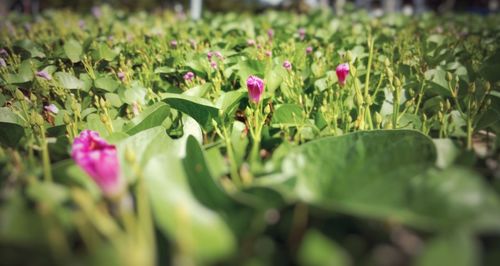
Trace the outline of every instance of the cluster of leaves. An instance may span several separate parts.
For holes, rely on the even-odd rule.
[[[3,23],[0,34],[2,64],[0,70],[0,256],[5,264],[49,265],[82,262],[93,265],[204,264],[285,265],[454,265],[497,264],[500,241],[499,157],[500,105],[499,62],[500,18],[465,15],[438,17],[428,14],[417,17],[398,15],[375,18],[356,12],[337,17],[326,11],[305,15],[271,12],[256,16],[249,14],[207,14],[202,21],[188,21],[181,13],[127,13],[103,7],[92,15],[50,10],[35,18],[12,13]],[[131,192],[126,201],[116,202],[104,198],[95,184],[69,157],[72,141],[82,129],[92,129],[118,147],[121,168]],[[250,135],[253,119],[245,82],[251,74],[263,78],[266,84],[260,110],[265,118],[259,136],[258,159],[250,158],[254,139]],[[351,71],[344,87],[338,84],[335,69],[339,63],[348,63]],[[149,195],[146,208],[137,200],[144,191]],[[142,228],[152,214],[153,231]],[[291,61],[291,71],[282,66],[285,60]],[[195,73],[192,79],[182,79],[187,72]],[[128,207],[132,206],[132,214],[120,215]]]

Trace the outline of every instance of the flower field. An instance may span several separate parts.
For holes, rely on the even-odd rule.
[[[303,14],[269,11],[259,14],[205,14],[203,19],[195,22],[173,12],[126,12],[102,6],[87,14],[61,10],[49,10],[36,17],[11,13],[0,22],[0,265],[432,265],[499,265],[500,261],[500,125],[500,17],[463,14],[407,16],[398,13],[377,18],[352,10],[338,17],[326,10]]]

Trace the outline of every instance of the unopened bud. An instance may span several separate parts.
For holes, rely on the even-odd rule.
[[[100,117],[101,122],[106,123],[107,123],[108,120],[106,115],[105,114],[101,114]]]
[[[106,109],[107,103],[106,105],[106,100],[104,98],[100,98],[99,104],[100,102],[100,107],[104,109],[105,107]]]
[[[490,82],[486,81],[484,85],[486,93],[487,91],[488,93],[491,89],[491,85]]]
[[[453,75],[449,72],[447,72],[446,79],[448,82],[452,81],[453,79]]]
[[[133,164],[136,160],[136,156],[134,151],[129,147],[127,147],[125,151],[125,159],[129,164]]]
[[[264,107],[264,112],[265,114],[269,114],[271,111],[270,105],[266,105],[265,109]]]
[[[375,121],[377,125],[381,124],[383,119],[383,118],[379,112],[375,112]]]
[[[71,123],[71,119],[69,115],[67,115],[69,114],[65,112],[63,118],[63,122],[67,125],[69,125]]]
[[[349,62],[351,62],[353,58],[352,59],[352,55],[351,51],[347,51],[346,56],[346,60]]]
[[[395,77],[394,82],[396,87],[399,88],[400,88],[402,84],[399,78],[397,77]]]
[[[22,90],[16,89],[15,93],[16,99],[20,101],[24,100],[24,94],[20,91]]]

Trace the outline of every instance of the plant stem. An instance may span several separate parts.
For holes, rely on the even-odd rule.
[[[52,174],[50,162],[50,158],[48,148],[48,143],[46,139],[44,125],[40,126],[41,134],[41,138],[40,145],[42,149],[42,157],[44,174],[44,178],[46,182],[52,182]]]

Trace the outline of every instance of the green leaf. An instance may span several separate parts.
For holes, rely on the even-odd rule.
[[[184,255],[195,260],[196,264],[205,265],[227,257],[233,253],[236,244],[235,239],[229,227],[217,213],[200,204],[192,194],[187,179],[182,162],[179,156],[176,141],[171,140],[161,127],[157,127],[143,131],[125,140],[117,146],[120,158],[124,163],[124,151],[128,148],[134,151],[143,171],[143,174],[147,189],[147,193],[151,199],[152,209],[156,224],[162,233],[176,245],[183,250]],[[122,171],[131,170],[122,165]]]
[[[80,89],[84,87],[84,82],[77,78],[72,74],[64,72],[56,72],[54,75],[55,79],[57,80],[59,84],[62,88],[71,89]]]
[[[322,206],[334,208],[359,215],[373,217],[405,216],[401,211],[407,195],[405,190],[412,177],[433,166],[436,159],[436,152],[432,141],[420,133],[415,131],[399,130],[385,131],[358,132],[338,137],[329,137],[307,143],[292,151],[285,159],[283,163],[283,171],[297,177],[296,192],[301,199]]]
[[[203,129],[208,131],[212,129],[212,119],[218,120],[219,109],[213,106],[210,102],[205,99],[201,98],[184,95],[167,93],[163,101],[170,105],[171,107],[180,111],[190,116],[198,122]]]
[[[161,125],[164,120],[169,116],[170,112],[169,106],[164,103],[160,102],[149,107],[145,110],[138,116],[133,119],[125,128],[127,134],[132,135],[136,134],[144,130],[155,127]]]
[[[114,92],[116,89],[120,84],[114,79],[110,76],[102,76],[104,77],[97,78],[95,81],[95,87],[106,91],[109,92]]]
[[[206,206],[214,210],[227,209],[231,206],[232,201],[222,188],[216,183],[210,173],[203,151],[195,138],[191,136],[187,139],[186,155],[184,159],[182,160],[184,167],[192,192],[198,200],[200,202]]]
[[[320,266],[341,266],[350,265],[349,258],[344,250],[337,244],[323,235],[319,232],[314,230],[309,230],[305,235],[302,242],[298,255],[299,261],[301,265]]]
[[[12,147],[16,147],[20,140],[24,135],[24,129],[22,125],[18,116],[7,108],[2,106],[0,109],[0,143],[4,144],[4,145]]]
[[[473,237],[466,232],[453,232],[448,234],[439,236],[429,242],[424,249],[422,254],[418,259],[416,265],[419,266],[452,265],[457,266],[472,266],[479,265],[479,256],[478,247],[473,238]]]
[[[143,104],[145,103],[145,99],[147,92],[146,88],[144,87],[140,81],[135,80],[131,82],[130,87],[126,88],[120,87],[119,92],[120,98],[121,96],[122,101],[128,104],[135,104],[133,103]]]
[[[99,46],[98,51],[98,56],[99,60],[113,61],[114,59],[118,54],[119,53],[115,50],[112,50],[107,44],[103,43],[102,42]]]
[[[304,124],[304,120],[303,109],[299,105],[295,104],[283,104],[276,108],[275,112],[273,114],[272,120],[271,124],[276,127],[285,126],[298,126]]]
[[[79,42],[73,39],[71,39],[65,43],[63,48],[67,56],[71,61],[71,62],[75,63],[80,61],[80,55],[81,57],[83,51],[82,47]]]
[[[32,61],[30,60],[25,60],[23,61],[22,61],[19,67],[19,70],[17,74],[6,74],[6,81],[10,84],[20,84],[32,81],[34,77],[34,74],[32,68]]]

